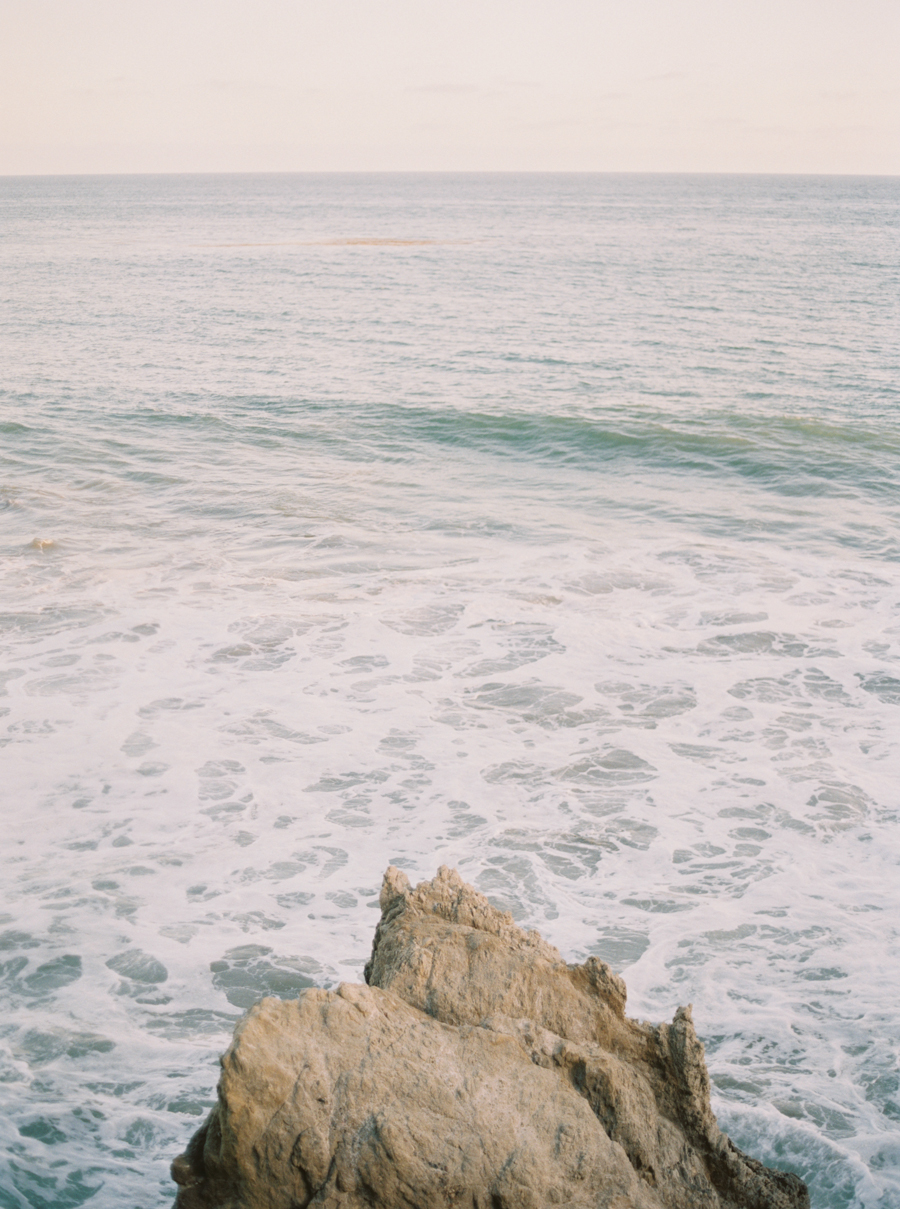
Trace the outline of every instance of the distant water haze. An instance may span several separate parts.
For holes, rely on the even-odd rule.
[[[0,173],[373,170],[515,170],[900,173],[900,6],[893,0],[760,0],[745,4],[709,0],[562,0],[467,0],[444,6],[425,0],[258,0],[131,0],[127,5],[109,0],[7,0],[0,8]]]
[[[14,1209],[170,1205],[169,1167],[215,1098],[216,1061],[239,1014],[259,997],[363,978],[383,870],[392,861],[418,881],[446,863],[576,961],[595,953],[627,979],[630,1014],[658,1022],[689,1001],[707,1052],[719,1120],[744,1150],[810,1181],[815,1209],[900,1209],[900,825],[900,270],[900,182],[874,178],[392,174],[8,179],[0,182],[0,763],[4,799],[0,927],[0,1204]]]

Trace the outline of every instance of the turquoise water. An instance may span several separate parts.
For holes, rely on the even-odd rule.
[[[809,1180],[815,1207],[900,1207],[898,708],[900,704],[900,253],[900,183],[890,178],[441,176],[61,178],[0,179],[0,738],[6,822],[0,914],[0,1207],[166,1206],[168,1165],[213,1102],[217,1059],[240,1012],[260,995],[362,978],[381,872],[390,860],[420,878],[446,862],[575,960],[596,952],[627,977],[630,1014],[657,1021],[689,1001],[707,1050],[720,1120],[742,1147]]]

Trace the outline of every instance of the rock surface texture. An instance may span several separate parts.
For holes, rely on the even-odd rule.
[[[801,1209],[810,1205],[806,1188],[796,1176],[771,1170],[740,1152],[718,1128],[709,1101],[709,1079],[689,1008],[679,1008],[671,1025],[652,1026],[625,1018],[625,983],[596,958],[571,967],[536,932],[525,933],[448,868],[413,890],[403,873],[389,867],[381,893],[382,913],[364,986],[343,984],[335,991],[307,990],[292,1002],[265,998],[242,1019],[222,1063],[218,1105],[171,1170],[179,1187],[176,1209],[524,1209]]]

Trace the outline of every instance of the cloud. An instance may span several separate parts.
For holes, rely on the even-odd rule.
[[[124,77],[118,77],[107,82],[91,87],[75,87],[66,89],[64,95],[89,100],[109,101],[110,97],[145,97],[151,95],[151,89],[144,87],[136,87],[129,85]]]
[[[282,90],[279,86],[267,83],[252,81],[244,81],[224,79],[213,79],[205,82],[205,87],[215,91],[248,92],[277,92]]]
[[[471,85],[449,84],[431,84],[427,85],[408,86],[406,92],[423,93],[448,94],[464,94],[479,93],[484,91],[482,87]]]

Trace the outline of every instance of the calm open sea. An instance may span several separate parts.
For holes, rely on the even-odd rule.
[[[3,809],[0,933],[0,1207],[158,1209],[172,1201],[167,1168],[214,1101],[218,1057],[240,1012],[260,996],[362,978],[383,868],[394,861],[418,881],[446,862],[574,960],[596,953],[627,977],[632,1015],[659,1021],[690,1000],[709,1059],[719,1120],[743,1148],[810,1181],[815,1209],[900,1207],[900,180],[868,178],[386,175],[0,179],[0,733]]]

